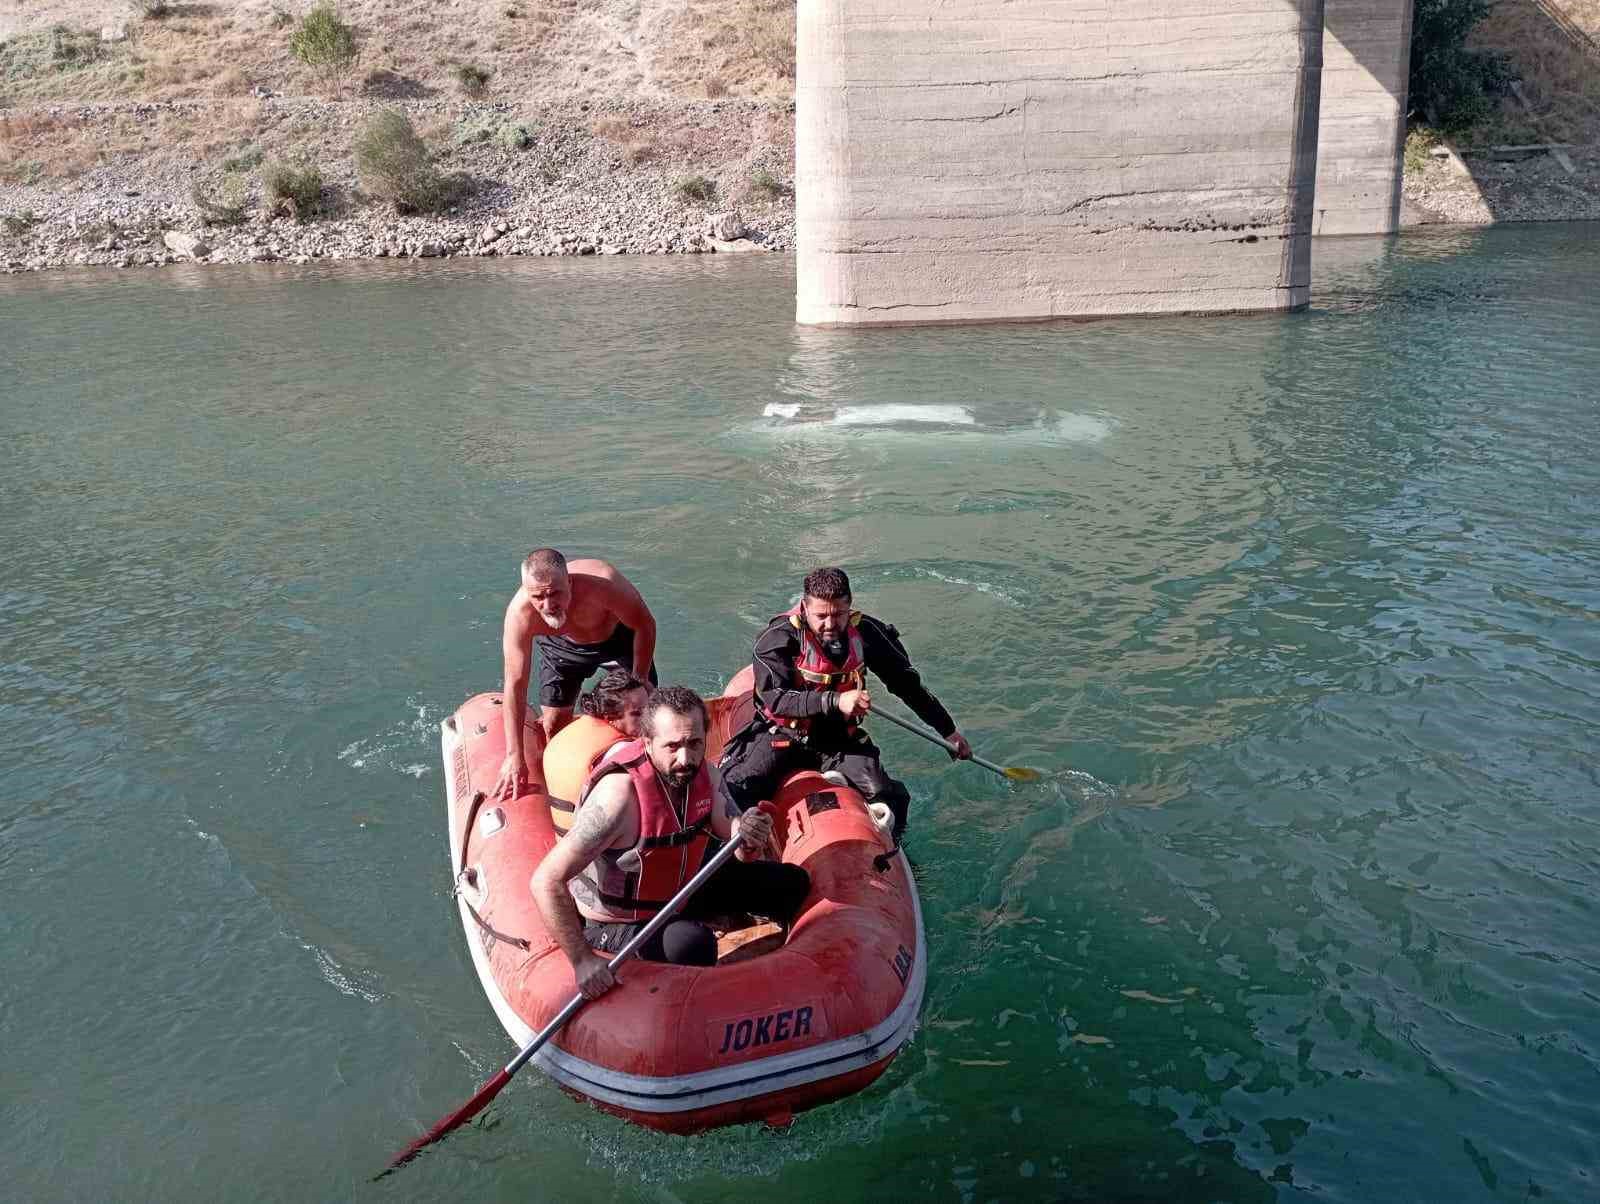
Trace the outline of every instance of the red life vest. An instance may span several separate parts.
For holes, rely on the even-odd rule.
[[[846,631],[846,652],[843,662],[833,661],[805,621],[801,603],[782,615],[799,634],[799,646],[791,675],[792,689],[842,692],[861,688],[865,683],[864,645],[859,630],[861,612],[851,611]],[[810,727],[810,720],[777,716],[761,707],[761,712],[770,722],[804,735]],[[846,724],[847,732],[853,734],[857,726],[853,721]]]
[[[579,812],[599,780],[610,773],[627,772],[638,803],[639,840],[630,850],[606,850],[568,884],[581,915],[601,922],[634,922],[647,919],[661,908],[700,868],[706,847],[714,794],[708,767],[703,762],[691,783],[683,815],[679,815],[641,740],[616,744],[588,777],[576,803]]]

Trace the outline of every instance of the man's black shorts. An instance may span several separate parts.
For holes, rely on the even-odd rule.
[[[578,644],[563,636],[535,637],[534,642],[538,652],[538,698],[540,706],[563,709],[573,709],[585,681],[598,670],[612,665],[630,670],[633,663],[634,631],[620,622],[609,637],[600,644],[590,645]],[[648,674],[651,685],[659,683],[653,663]]]

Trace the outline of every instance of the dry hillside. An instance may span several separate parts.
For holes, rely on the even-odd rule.
[[[793,0],[344,0],[340,14],[361,33],[361,57],[355,77],[359,91],[419,96],[455,92],[454,68],[462,63],[491,71],[490,93],[495,99],[534,104],[581,99],[788,98],[793,76]],[[141,19],[133,5],[89,0],[0,0],[0,38],[22,48],[9,56],[0,89],[12,106],[55,100],[226,98],[245,94],[258,85],[289,94],[322,91],[319,82],[292,61],[287,48],[289,27],[309,4],[256,0],[173,3],[160,19]],[[27,72],[22,61],[35,55],[30,43],[56,29],[85,32],[95,44],[71,70]],[[99,43],[101,29],[125,25],[130,35],[126,42]]]
[[[306,7],[262,1],[172,3],[160,17],[139,17],[137,5],[86,0],[0,0],[0,120],[5,120],[0,172],[70,179],[101,160],[169,147],[204,157],[256,139],[259,107],[248,102],[264,90],[279,97],[333,99],[361,106],[376,100],[465,102],[458,72],[464,66],[488,72],[488,84],[470,99],[515,110],[588,105],[596,113],[641,102],[656,116],[674,105],[723,97],[785,102],[793,89],[793,0],[443,0],[348,0],[339,11],[359,32],[360,58],[342,86],[334,87],[294,61],[287,46],[294,21]],[[30,123],[26,117],[62,104],[113,106],[131,102],[190,102],[178,116],[134,133],[76,120]],[[679,120],[658,131],[632,119],[608,126],[637,160],[661,152],[695,151]]]
[[[344,0],[339,11],[359,35],[359,62],[337,85],[293,61],[289,37],[311,0],[111,0],[0,0],[0,254],[0,264],[35,266],[62,261],[59,227],[143,224],[153,230],[199,221],[190,193],[263,156],[316,162],[330,182],[327,221],[362,213],[375,239],[380,218],[359,189],[350,143],[363,118],[380,102],[405,107],[445,168],[472,180],[476,190],[457,215],[464,224],[501,218],[561,247],[579,232],[593,245],[677,249],[709,209],[738,205],[782,247],[792,224],[794,0]],[[1572,173],[1544,154],[1512,164],[1467,159],[1473,170],[1424,153],[1407,156],[1407,211],[1420,220],[1486,220],[1600,213],[1600,0],[1501,0],[1476,39],[1511,54],[1523,76],[1522,98],[1508,98],[1490,121],[1456,139],[1465,148],[1510,143],[1571,143]],[[508,125],[530,131],[529,141],[512,152],[494,134]],[[704,177],[715,186],[704,197],[684,192],[681,182]],[[628,200],[626,219],[610,212],[617,197]]]

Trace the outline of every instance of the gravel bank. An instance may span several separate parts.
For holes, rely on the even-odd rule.
[[[792,251],[794,242],[792,102],[747,100],[584,102],[533,108],[438,99],[399,102],[436,150],[441,168],[469,181],[460,203],[438,216],[404,216],[362,195],[349,150],[355,132],[376,103],[267,95],[232,101],[119,102],[54,106],[0,116],[39,122],[50,138],[89,148],[99,162],[73,179],[51,179],[13,167],[0,187],[0,271],[11,273],[84,265],[139,267],[193,260],[222,263],[361,258]],[[1501,221],[1600,219],[1600,146],[1567,150],[1573,172],[1546,152],[1432,157],[1404,180],[1402,225],[1485,224]],[[303,223],[270,213],[253,181],[247,220],[231,228],[205,224],[191,196],[195,183],[214,188],[224,159],[244,153],[311,156],[328,182],[321,215]],[[715,199],[688,200],[677,184],[691,175],[715,182]],[[187,140],[170,137],[174,123],[188,130]]]
[[[159,144],[162,123],[189,122],[202,137],[207,122],[238,111],[212,102],[136,102],[53,106],[28,115],[84,145],[125,146],[136,139],[150,147],[145,153],[101,154],[99,163],[72,180],[34,179],[14,169],[0,189],[0,271],[21,272],[77,265],[150,266],[189,260],[224,263],[403,256],[653,254],[792,250],[792,106],[788,102],[720,101],[557,106],[534,110],[440,100],[403,103],[416,126],[436,149],[441,170],[466,178],[461,202],[438,216],[405,216],[362,195],[348,148],[371,104],[267,96],[252,99],[248,135],[231,153],[308,155],[321,167],[326,183],[322,215],[302,223],[268,212],[252,172],[248,218],[238,226],[206,226],[192,198],[193,185],[215,186],[225,154]],[[714,199],[686,199],[677,182],[694,174],[717,185]]]

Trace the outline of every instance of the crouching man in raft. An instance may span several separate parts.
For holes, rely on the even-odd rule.
[[[907,787],[884,772],[880,752],[860,725],[872,708],[865,675],[871,671],[923,721],[956,747],[955,757],[970,758],[972,750],[945,708],[923,685],[894,627],[852,609],[851,583],[843,570],[826,566],[805,577],[801,604],[771,620],[754,644],[753,659],[755,708],[749,723],[731,738],[721,761],[725,788],[740,809],[770,798],[787,776],[804,768],[839,774],[869,802],[884,801],[893,812],[895,841],[904,833],[910,799]]]
[[[616,983],[608,962],[595,951],[617,952],[701,867],[710,837],[742,842],[733,860],[724,864],[638,954],[642,959],[708,967],[716,962],[716,935],[697,918],[751,912],[789,925],[809,892],[809,875],[798,866],[759,860],[772,835],[772,818],[761,810],[739,811],[720,797],[705,758],[706,707],[698,695],[682,686],[654,690],[645,707],[642,739],[616,745],[591,774],[578,800],[574,824],[534,871],[531,889],[548,931],[570,961],[581,993],[594,1000]]]
[[[490,798],[512,798],[526,780],[523,740],[528,688],[535,647],[539,653],[539,683],[540,721],[548,740],[573,718],[573,708],[585,679],[609,664],[631,669],[635,677],[655,683],[656,622],[637,589],[612,565],[599,559],[576,559],[569,564],[558,550],[543,547],[530,553],[521,566],[521,585],[507,607],[503,624],[503,708],[506,754]]]

